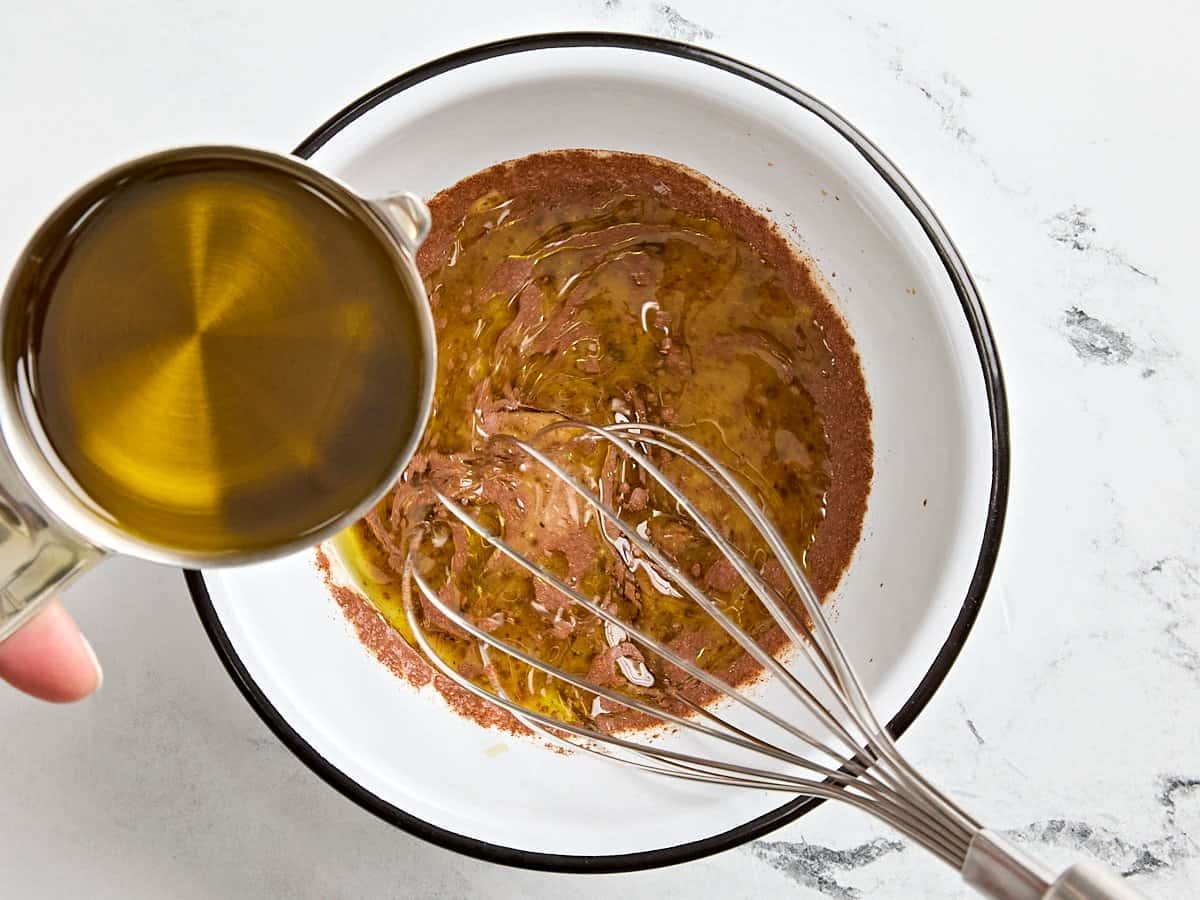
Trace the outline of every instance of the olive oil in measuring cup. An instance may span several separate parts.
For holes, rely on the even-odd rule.
[[[149,157],[108,174],[69,200],[36,236],[7,290],[4,317],[5,366],[28,439],[4,437],[37,495],[50,483],[70,494],[65,520],[104,547],[106,533],[157,551],[150,558],[178,555],[200,561],[254,557],[316,540],[381,494],[406,463],[427,418],[433,368],[432,326],[412,256],[427,226],[427,211],[414,197],[368,202],[292,158],[232,148],[199,148]]]

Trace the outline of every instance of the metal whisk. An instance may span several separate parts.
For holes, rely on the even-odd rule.
[[[567,428],[579,439],[604,441],[654,480],[730,563],[795,647],[810,676],[798,676],[741,628],[664,552],[618,514],[615,509],[533,443],[511,437],[503,438],[565,485],[602,517],[605,528],[614,528],[681,594],[697,604],[781,685],[793,712],[771,708],[687,659],[514,549],[454,500],[438,492],[439,501],[461,524],[522,568],[644,648],[732,702],[722,715],[667,690],[685,709],[684,714],[590,681],[546,662],[480,628],[439,597],[414,564],[412,579],[427,602],[478,642],[484,665],[491,666],[489,653],[498,651],[612,704],[643,713],[702,742],[703,752],[665,747],[639,733],[611,733],[525,708],[514,702],[496,682],[492,691],[477,685],[439,657],[421,627],[411,594],[404,600],[417,645],[444,675],[466,690],[508,711],[528,728],[576,749],[662,776],[841,801],[875,816],[960,871],[965,881],[983,895],[1001,900],[1035,900],[1039,898],[1121,900],[1139,897],[1111,870],[1085,861],[1057,877],[999,835],[984,828],[909,764],[876,716],[801,567],[751,496],[723,465],[697,443],[663,426],[635,423],[600,426],[565,420],[544,428],[532,441]],[[781,565],[811,624],[807,625],[724,534],[649,457],[649,447],[685,461],[709,479],[752,524]]]

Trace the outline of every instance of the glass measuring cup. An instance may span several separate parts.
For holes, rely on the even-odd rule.
[[[0,304],[1,373],[0,378],[0,624],[0,641],[30,619],[50,596],[109,553],[124,553],[153,561],[189,567],[235,565],[277,557],[314,544],[339,531],[371,507],[403,471],[424,430],[432,402],[436,357],[433,321],[415,261],[416,252],[429,229],[429,212],[419,197],[403,192],[369,200],[294,157],[242,147],[211,146],[181,148],[144,156],[106,172],[67,198],[41,226],[19,257]],[[34,285],[43,284],[61,263],[66,243],[95,220],[87,218],[121,187],[174,167],[211,168],[232,165],[285,177],[322,202],[336,208],[357,236],[365,232],[394,281],[398,301],[406,306],[420,350],[414,366],[418,376],[406,385],[410,414],[393,425],[398,430],[374,453],[367,483],[356,484],[349,501],[339,503],[336,516],[323,509],[300,507],[302,523],[286,534],[252,546],[188,546],[151,537],[117,517],[85,491],[49,438],[32,391],[36,375],[29,361]],[[305,360],[274,352],[268,365],[292,368],[305,365]],[[261,375],[266,355],[252,339],[245,344]],[[360,356],[350,352],[344,363],[353,368]],[[358,372],[354,376],[368,381],[374,373]]]

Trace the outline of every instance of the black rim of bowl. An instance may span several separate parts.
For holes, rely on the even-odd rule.
[[[956,248],[927,204],[888,158],[852,125],[825,104],[788,83],[746,63],[708,49],[654,37],[600,32],[565,32],[509,38],[453,53],[412,69],[363,95],[321,125],[296,148],[295,154],[306,159],[347,126],[385,100],[440,74],[492,58],[536,50],[587,47],[627,49],[678,57],[728,72],[777,93],[820,117],[851,143],[898,195],[933,244],[954,285],[975,344],[985,382],[992,432],[992,480],[983,540],[970,586],[950,633],[916,689],[887,726],[895,737],[903,733],[933,696],[960,652],[977,616],[995,564],[1006,510],[1009,473],[1009,429],[1004,383],[994,340],[976,287]],[[276,737],[328,784],[370,812],[413,835],[458,852],[492,862],[531,869],[575,873],[627,872],[680,863],[722,851],[759,837],[809,812],[822,801],[798,798],[737,827],[703,839],[666,848],[615,855],[586,856],[532,852],[489,843],[443,829],[410,814],[371,793],[322,756],[294,730],[257,685],[233,647],[215,611],[201,571],[187,570],[184,575],[198,613],[222,662],[241,692]]]

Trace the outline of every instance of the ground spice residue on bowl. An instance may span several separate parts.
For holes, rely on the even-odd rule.
[[[557,419],[664,423],[705,445],[740,477],[779,527],[822,597],[835,588],[860,536],[872,471],[869,401],[853,340],[808,264],[769,220],[703,176],[674,163],[640,155],[571,150],[539,154],[489,168],[440,193],[429,203],[435,225],[418,258],[438,330],[439,372],[431,426],[402,479],[375,510],[338,541],[337,551],[363,592],[330,583],[335,597],[366,646],[399,676],[418,685],[432,681],[460,712],[486,724],[516,727],[510,717],[438,677],[412,647],[401,595],[414,589],[406,572],[413,549],[424,576],[446,600],[479,627],[575,674],[659,701],[666,684],[703,703],[707,691],[505,559],[450,518],[431,495],[434,487],[468,506],[518,549],[687,658],[737,684],[751,678],[759,667],[691,601],[677,595],[619,536],[551,480],[522,472],[497,433],[527,437]],[[558,440],[548,450],[671,556],[755,637],[774,652],[785,640],[730,567],[637,467],[595,444]],[[647,723],[498,653],[486,671],[475,642],[427,603],[420,605],[421,622],[441,654],[463,674],[545,713],[610,729]],[[780,568],[742,520],[668,461],[662,468],[685,481],[774,587],[791,595]]]

